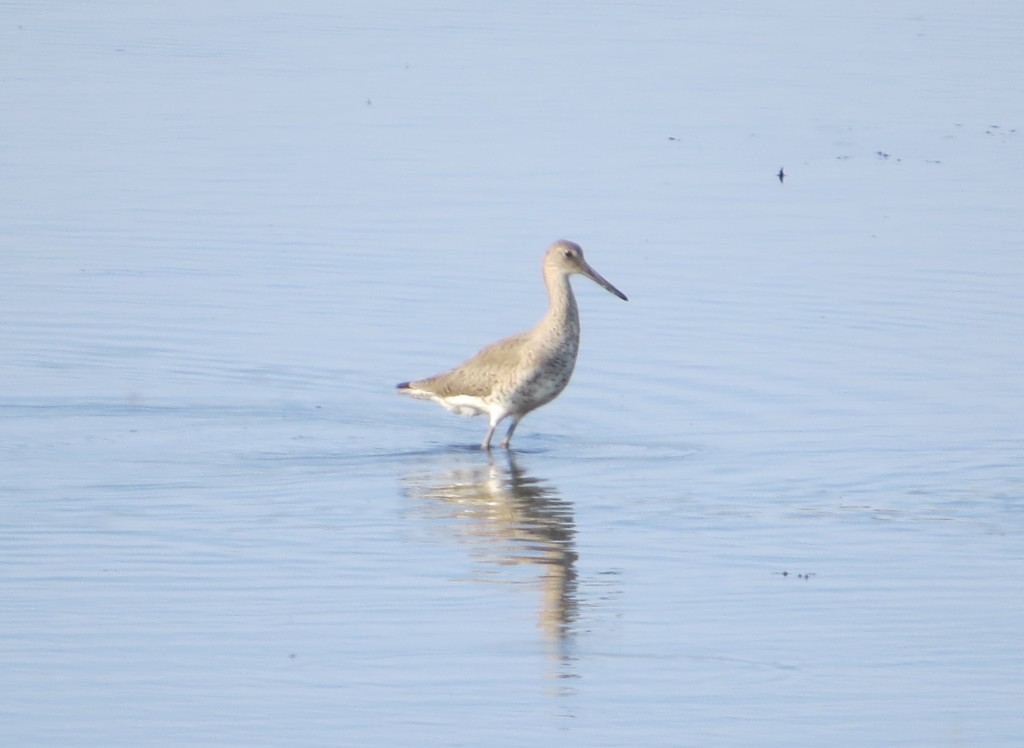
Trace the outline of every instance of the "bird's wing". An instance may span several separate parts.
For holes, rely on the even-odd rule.
[[[526,337],[525,333],[500,340],[484,348],[461,365],[446,372],[412,384],[419,389],[426,390],[440,397],[449,397],[457,395],[466,395],[478,397],[485,397],[491,394],[496,386],[502,382],[514,377],[523,360]]]

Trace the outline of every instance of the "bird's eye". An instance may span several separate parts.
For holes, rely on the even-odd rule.
[[[573,256],[573,251],[570,249],[565,249],[563,255],[567,258],[572,258]]]

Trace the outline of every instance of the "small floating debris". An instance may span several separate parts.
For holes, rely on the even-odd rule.
[[[794,573],[787,571],[782,571],[780,572],[775,572],[775,573],[784,577],[794,576],[799,579],[808,580],[817,575],[814,573]]]

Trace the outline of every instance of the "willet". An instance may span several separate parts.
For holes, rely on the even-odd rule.
[[[560,239],[549,247],[543,260],[543,275],[549,298],[548,311],[532,330],[494,342],[456,368],[428,378],[397,385],[399,392],[419,399],[435,401],[454,413],[469,416],[488,414],[490,425],[480,448],[489,450],[492,437],[498,424],[506,418],[512,419],[502,444],[506,449],[520,420],[528,413],[548,403],[560,394],[569,382],[578,355],[580,328],[578,308],[570,283],[570,275],[579,274],[592,280],[623,300],[628,298],[592,268],[585,260],[580,245]]]

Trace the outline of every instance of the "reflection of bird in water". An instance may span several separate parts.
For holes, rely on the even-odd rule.
[[[437,500],[446,513],[464,521],[473,547],[492,563],[502,566],[537,564],[544,570],[540,580],[543,594],[539,623],[546,636],[553,640],[561,640],[570,632],[577,613],[574,537],[575,533],[572,507],[545,481],[532,477],[523,470],[512,453],[507,453],[507,468],[489,456],[487,464],[408,477],[407,496]]]

